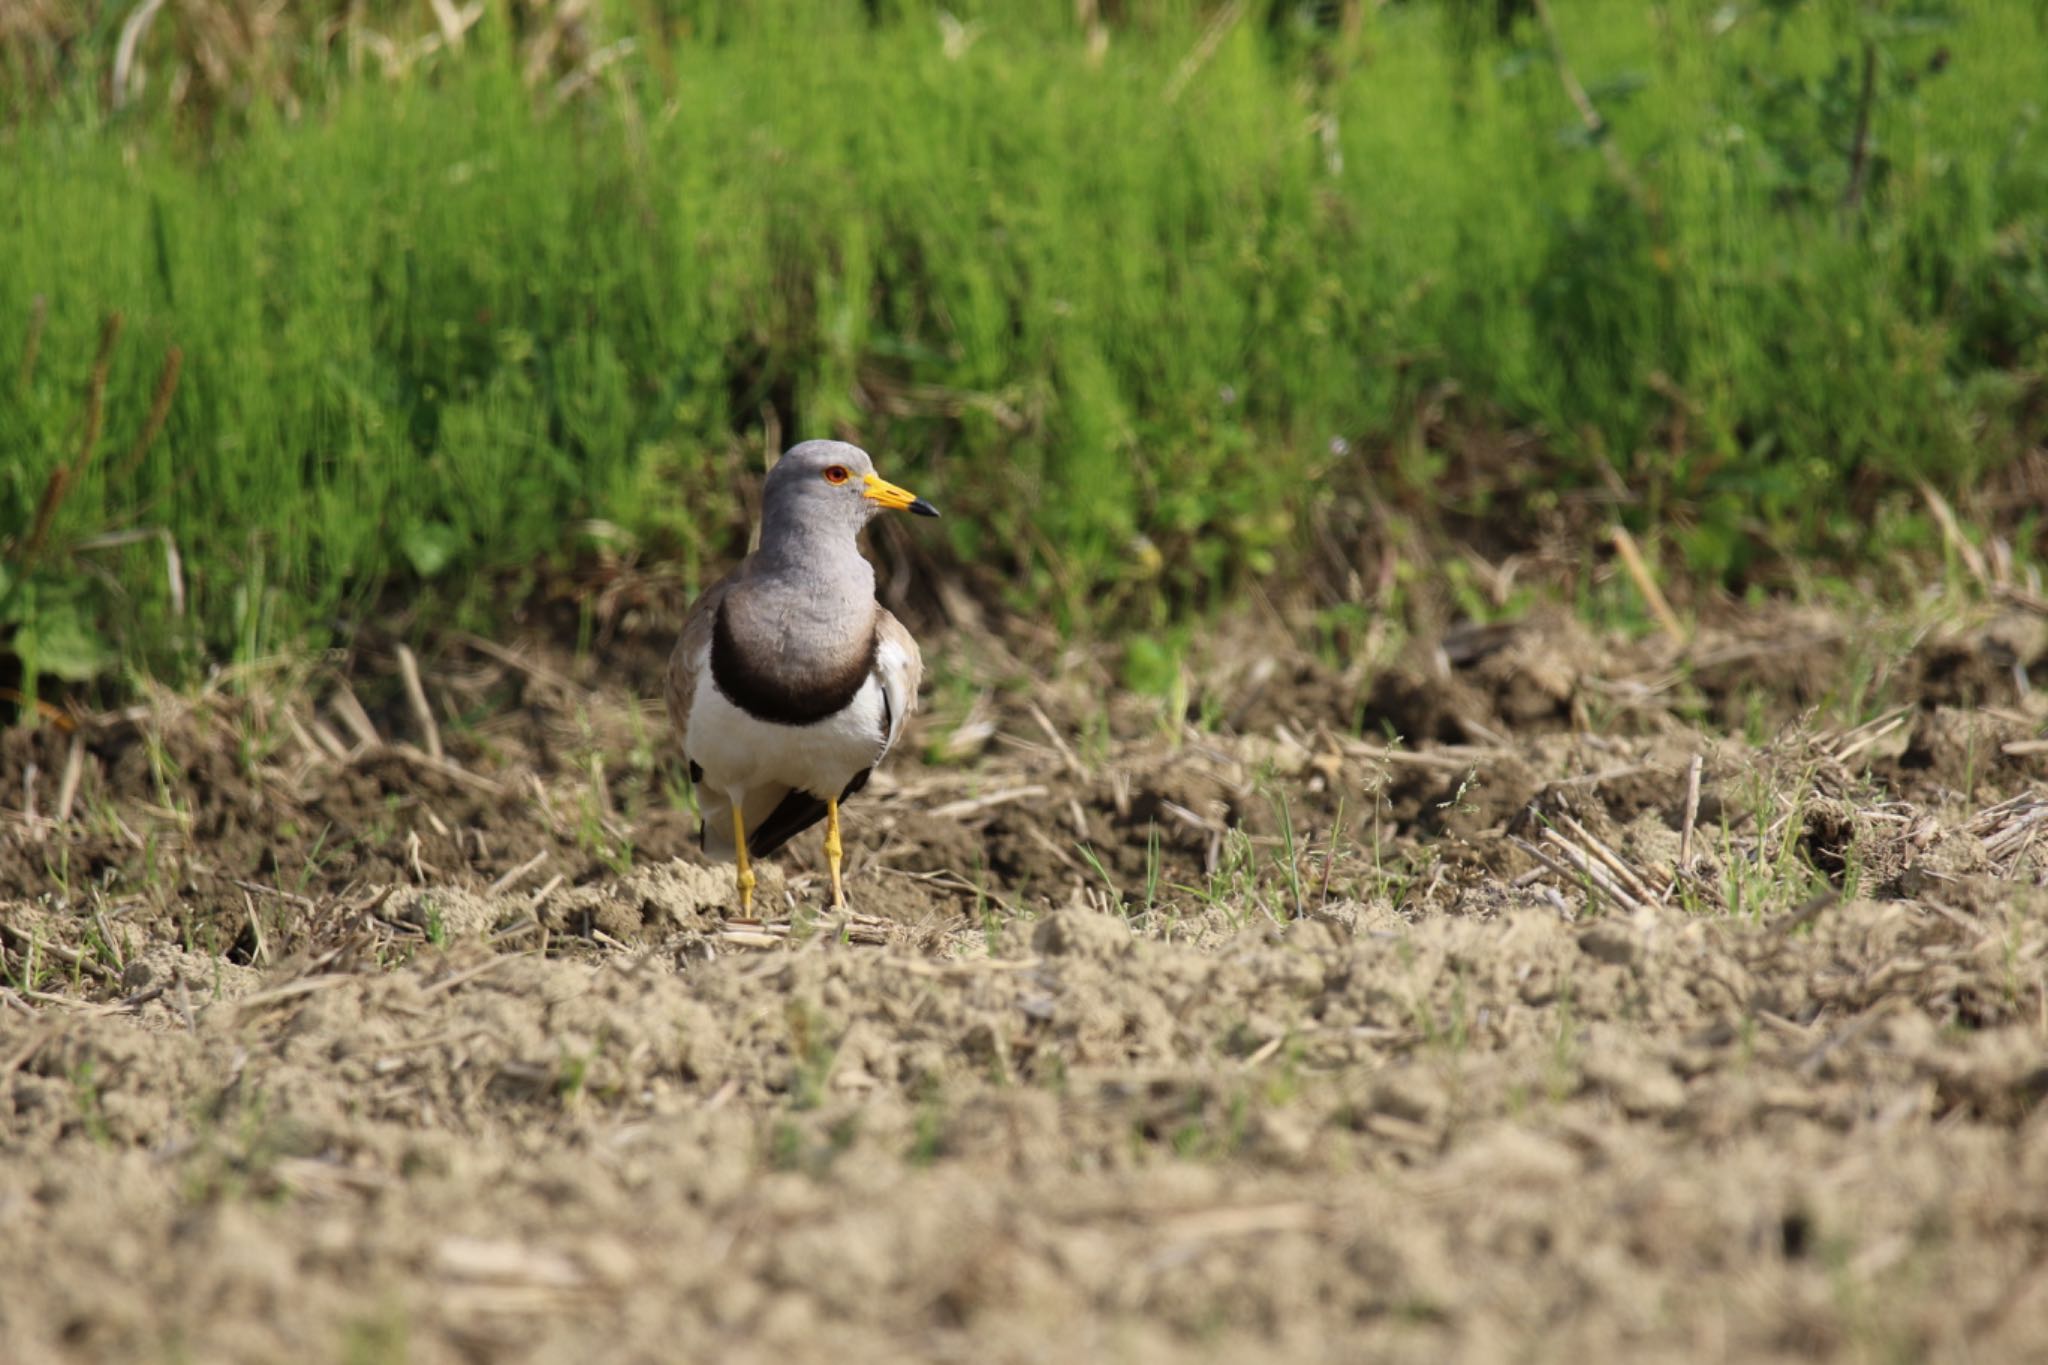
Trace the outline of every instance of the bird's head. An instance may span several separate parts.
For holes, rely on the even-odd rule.
[[[801,443],[784,454],[767,475],[763,488],[763,529],[765,541],[772,527],[842,527],[855,534],[875,515],[884,509],[907,510],[918,515],[935,517],[940,514],[929,502],[877,475],[868,453],[844,442],[818,440]]]

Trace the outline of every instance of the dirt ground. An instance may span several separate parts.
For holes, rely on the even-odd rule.
[[[1346,640],[1339,660],[1243,624],[1192,658],[1170,700],[1121,693],[1109,655],[1019,648],[967,627],[926,636],[934,679],[910,744],[847,810],[852,914],[825,911],[815,835],[765,868],[757,921],[732,918],[729,868],[701,866],[656,687],[661,632],[623,632],[580,656],[541,644],[446,640],[421,660],[423,723],[390,648],[222,674],[204,693],[0,735],[0,1361],[1130,1360],[2042,1360],[2048,1339],[2048,615],[2023,602],[1910,621],[1780,609],[1728,614],[1687,643],[1598,637],[1556,614],[1408,642]]]

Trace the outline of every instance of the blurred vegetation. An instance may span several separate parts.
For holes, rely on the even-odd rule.
[[[935,553],[1072,629],[1170,625],[1262,575],[1298,575],[1338,606],[1367,590],[1375,544],[1396,521],[1510,551],[1619,519],[1698,584],[1770,587],[1817,563],[1850,572],[1927,539],[1921,480],[2038,554],[2048,406],[2048,6],[2004,0],[1286,3],[1085,0],[1050,6],[559,0],[11,1],[0,17],[0,622],[28,690],[133,664],[171,673],[336,635],[374,602],[415,601],[418,625],[499,620],[532,568],[600,550],[696,580],[744,546],[743,478],[772,443],[839,433],[946,508]]]

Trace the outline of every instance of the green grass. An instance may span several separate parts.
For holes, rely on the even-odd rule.
[[[418,602],[417,623],[495,624],[531,569],[607,542],[697,579],[743,547],[742,475],[760,467],[764,421],[783,439],[844,433],[948,512],[922,539],[1070,627],[1166,624],[1254,575],[1315,570],[1313,526],[1350,527],[1375,503],[1433,523],[1516,526],[1602,499],[1700,580],[1768,584],[1794,558],[1856,565],[1939,540],[1914,514],[1917,479],[1965,495],[2040,439],[2048,354],[2048,7],[2002,0],[1955,0],[1937,13],[1845,4],[1556,4],[1563,51],[1608,121],[1627,189],[1569,104],[1539,28],[1480,34],[1458,5],[1364,6],[1350,35],[1259,4],[1206,45],[1207,10],[1138,4],[1094,63],[1066,5],[1033,20],[993,7],[950,52],[934,8],[781,4],[735,13],[646,1],[602,8],[599,29],[641,42],[572,99],[527,83],[499,6],[464,47],[391,76],[314,53],[239,105],[175,106],[164,71],[119,113],[99,93],[119,25],[107,20],[0,100],[0,616],[29,675],[102,676],[121,658],[171,672],[329,637],[393,595]],[[36,509],[53,470],[76,463],[103,317],[125,320],[109,359],[100,441],[31,554]],[[1865,39],[1877,56],[1862,190],[1848,207]],[[184,361],[162,434],[141,444],[166,352]],[[177,551],[186,611],[173,614],[167,543]],[[2023,554],[2040,527],[2024,509],[2011,518]],[[1489,432],[1534,432],[1511,459]]]

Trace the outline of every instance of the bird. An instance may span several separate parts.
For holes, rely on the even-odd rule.
[[[870,520],[889,509],[937,518],[938,508],[878,475],[868,452],[845,442],[812,440],[791,447],[763,480],[759,544],[732,571],[700,594],[687,612],[665,676],[665,698],[703,819],[699,842],[708,856],[733,859],[741,915],[750,917],[756,880],[752,865],[822,819],[834,910],[845,908],[839,806],[864,787],[874,768],[897,743],[915,706],[923,665],[916,639],[876,598],[874,573],[857,540]]]

